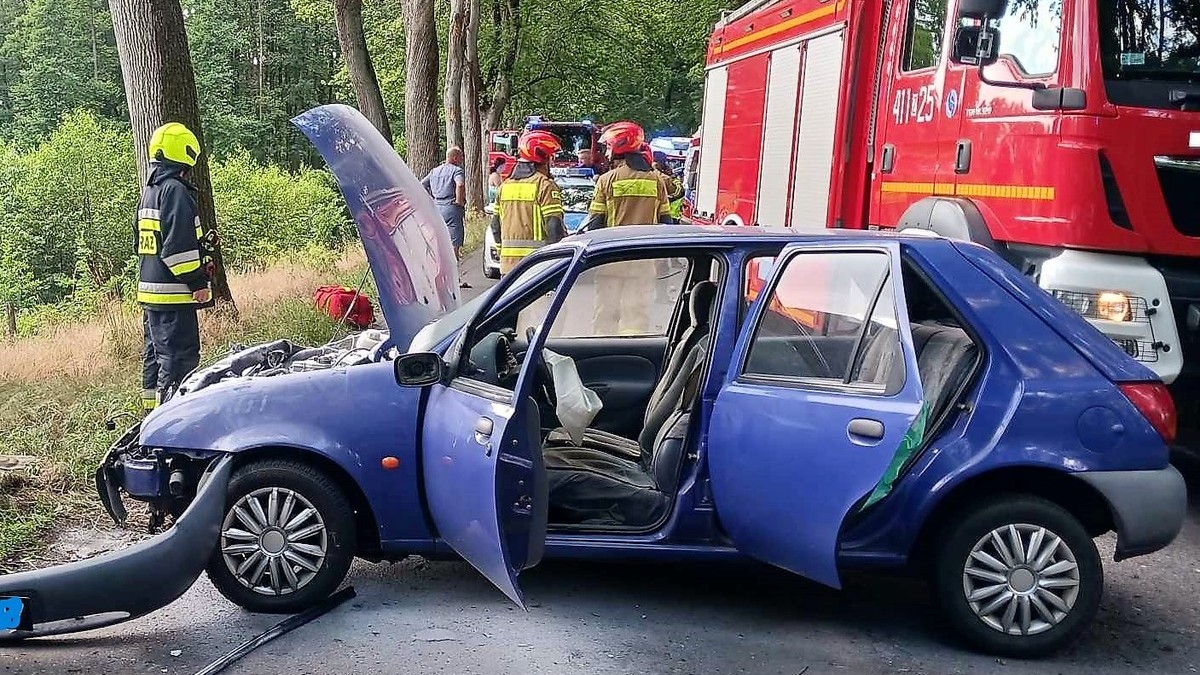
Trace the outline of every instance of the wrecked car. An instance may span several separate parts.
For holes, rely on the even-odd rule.
[[[216,461],[229,462],[227,495],[207,573],[222,595],[252,611],[287,612],[310,606],[339,587],[353,558],[462,557],[516,603],[524,604],[518,575],[543,559],[759,560],[836,588],[847,569],[923,570],[952,629],[975,649],[1029,657],[1057,650],[1088,628],[1102,599],[1103,569],[1094,538],[1115,530],[1117,561],[1168,546],[1183,525],[1185,484],[1167,459],[1176,413],[1162,382],[1100,333],[981,246],[937,236],[678,226],[626,227],[579,235],[536,251],[483,297],[459,306],[454,258],[445,229],[415,177],[365,119],[350,108],[326,105],[296,118],[342,185],[377,280],[388,331],[342,345],[333,360],[286,345],[262,348],[201,373],[145,419],[134,439],[114,449],[97,475],[106,504],[132,497],[171,514],[186,509],[200,476]]]

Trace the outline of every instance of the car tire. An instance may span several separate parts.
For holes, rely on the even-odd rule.
[[[356,525],[352,506],[339,485],[326,474],[300,460],[272,459],[253,462],[237,469],[232,476],[218,546],[207,566],[208,577],[223,596],[249,611],[267,613],[292,613],[306,609],[334,592],[344,579],[356,552]]]
[[[489,267],[485,262],[483,265],[483,274],[486,278],[494,280],[499,279],[501,276],[499,267]],[[486,251],[484,255],[486,256]]]
[[[1103,567],[1093,540],[1080,522],[1062,507],[1045,499],[1023,495],[1005,495],[980,502],[946,524],[933,556],[932,583],[936,598],[952,630],[969,645],[986,653],[1019,658],[1034,658],[1054,652],[1074,641],[1093,622],[1103,592]]]

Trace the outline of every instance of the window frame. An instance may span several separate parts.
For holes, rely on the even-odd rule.
[[[923,0],[908,0],[905,6],[906,11],[902,47],[899,60],[897,64],[899,72],[905,75],[924,73],[937,70],[945,59],[945,50],[947,31],[946,26],[951,17],[950,2],[946,1],[946,8],[941,20],[942,27],[940,40],[934,51],[934,61],[931,65],[914,68],[910,67],[909,62],[912,55],[913,39],[915,35],[917,11],[917,5]]]
[[[864,247],[799,250],[780,261],[763,294],[755,299],[754,304],[762,303],[773,297],[787,267],[800,256],[817,255],[873,254],[882,256],[886,263],[884,271],[877,283],[858,332],[848,365],[841,379],[750,373],[747,369],[759,331],[766,316],[766,310],[760,311],[753,324],[745,324],[742,329],[749,332],[734,381],[742,383],[814,391],[886,398],[894,396],[902,390],[909,375],[903,337],[899,333],[902,327],[897,325],[897,339],[901,358],[896,362],[901,372],[889,378],[884,386],[848,381],[862,357],[866,332],[870,325],[883,290],[893,277],[895,261],[891,251],[886,248]],[[900,285],[892,284],[892,304],[897,305],[897,293],[903,293],[903,281]],[[900,313],[897,306],[895,310],[898,325]]]
[[[1001,23],[1008,15],[1007,11],[1012,11],[1017,5],[1010,3],[1004,17],[997,18],[990,21],[995,29],[1000,31],[1001,37],[1000,42],[1001,48],[997,55],[997,59],[1003,59],[1012,64],[1021,79],[1034,80],[1043,80],[1056,76],[1061,68],[1065,17],[1061,12],[1065,10],[1061,10],[1058,19],[1058,35],[1056,56],[1053,69],[1043,73],[1034,73],[1027,70],[1019,58],[1009,51],[1004,51],[1004,32],[1001,28]],[[1042,2],[1051,0],[1038,0]]]

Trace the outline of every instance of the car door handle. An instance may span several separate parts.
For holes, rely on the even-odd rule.
[[[481,416],[476,422],[474,430],[474,437],[476,442],[487,449],[487,454],[490,455],[491,451],[491,436],[494,430],[494,423],[492,419]]]
[[[852,419],[847,428],[848,434],[853,438],[858,438],[871,441],[877,441],[882,440],[885,432],[885,428],[883,423],[877,420],[862,418]]]

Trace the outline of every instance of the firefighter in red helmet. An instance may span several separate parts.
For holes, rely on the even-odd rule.
[[[509,178],[500,185],[491,226],[494,237],[500,244],[500,273],[507,273],[522,259],[540,247],[557,241],[566,235],[560,189],[550,175],[549,162],[562,148],[560,140],[548,131],[534,130],[523,133],[518,142],[518,161]]]
[[[587,231],[607,227],[671,223],[667,191],[650,161],[642,155],[646,142],[644,130],[634,122],[617,122],[605,128],[599,140],[606,146],[612,169],[597,179],[589,214],[581,229]],[[647,266],[643,261],[611,262],[598,267],[594,273],[597,286],[593,327],[597,335],[614,334],[640,335],[648,332],[649,302],[653,301],[656,265]]]

